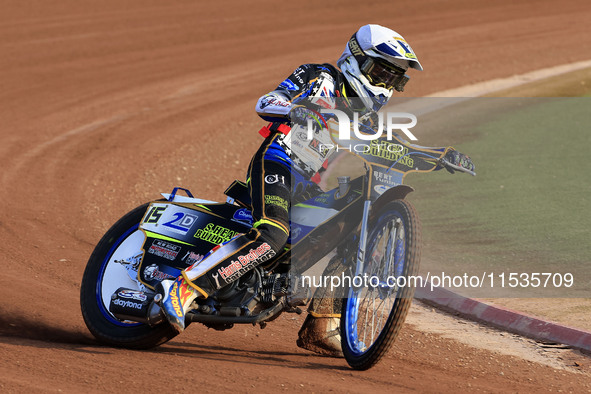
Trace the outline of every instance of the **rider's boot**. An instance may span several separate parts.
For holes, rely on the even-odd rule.
[[[197,291],[190,286],[183,276],[179,276],[176,280],[169,279],[163,280],[159,285],[163,288],[158,290],[164,295],[160,304],[166,318],[177,333],[181,333],[185,327],[185,318],[190,306],[198,295]]]
[[[308,314],[298,334],[297,345],[301,348],[320,354],[336,357],[342,357],[340,327],[340,312],[342,303],[341,299],[335,298],[331,291],[323,292],[319,287],[308,309]]]
[[[337,290],[329,287],[318,287],[308,309],[308,315],[303,324],[298,334],[297,346],[321,354],[336,357],[342,357],[340,329],[340,315],[342,303],[341,295],[337,294]],[[323,273],[323,277],[329,277],[343,272],[343,266],[340,258],[334,257],[328,264]]]
[[[161,281],[158,290],[163,296],[161,303],[161,307],[165,316],[173,328],[180,334],[185,328],[185,321],[186,315],[193,301],[199,296],[207,298],[209,294],[214,292],[216,288],[211,285],[206,279],[208,275],[204,275],[214,266],[228,254],[227,249],[232,247],[226,245],[239,236],[237,236],[226,242],[213,248],[204,258],[181,272],[180,276],[174,280],[168,279]],[[202,287],[197,286],[194,282],[198,277],[202,277],[200,283]]]
[[[340,318],[335,315],[330,315],[326,316],[309,313],[302,326],[298,334],[297,345],[301,348],[320,354],[336,357],[342,357],[340,329]]]
[[[201,287],[197,286],[194,282],[200,275],[205,280],[207,271],[220,260],[220,254],[224,256],[225,251],[220,251],[224,245],[219,245],[214,248],[200,261],[182,271],[180,276],[174,280],[170,279],[162,280],[157,290],[163,295],[161,306],[165,316],[173,328],[180,334],[185,328],[186,314],[194,300],[199,296],[206,298],[216,289],[206,281],[201,281]]]

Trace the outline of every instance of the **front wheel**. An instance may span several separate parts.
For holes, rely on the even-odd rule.
[[[110,345],[136,349],[148,349],[159,345],[173,338],[177,334],[169,324],[163,324],[153,327],[140,323],[118,320],[109,310],[111,296],[119,287],[123,287],[134,290],[141,290],[140,285],[136,280],[138,266],[143,255],[144,233],[139,229],[139,225],[148,205],[148,203],[134,209],[113,225],[100,241],[93,252],[88,262],[82,279],[80,300],[83,318],[89,330],[101,342]]]
[[[409,276],[417,274],[420,261],[420,248],[421,232],[419,218],[413,206],[407,200],[396,200],[384,206],[370,224],[363,273],[352,278],[353,285],[348,291],[348,296],[343,302],[341,318],[341,344],[344,357],[351,367],[358,370],[367,370],[378,362],[393,344],[405,319],[412,301],[414,290]]]

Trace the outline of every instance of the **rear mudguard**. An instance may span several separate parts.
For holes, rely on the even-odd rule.
[[[177,278],[182,270],[197,262],[214,247],[240,233],[248,232],[252,224],[252,216],[248,209],[225,203],[196,203],[188,202],[155,201],[150,204],[140,224],[140,229],[145,235],[145,240],[143,246],[143,257],[138,269],[138,280],[150,289],[154,289],[157,283],[165,279]]]

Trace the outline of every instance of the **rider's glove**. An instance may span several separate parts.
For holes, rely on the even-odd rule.
[[[475,167],[470,157],[463,154],[457,151],[453,149],[449,149],[445,156],[445,159],[452,164],[466,169],[471,171],[475,171]],[[455,171],[447,166],[446,168],[452,175]]]
[[[311,182],[305,182],[307,184],[301,183],[296,186],[296,191],[295,195],[293,199],[296,204],[306,201],[325,192],[315,183]]]
[[[375,133],[379,128],[379,116],[377,112],[373,111],[370,111],[359,117],[360,131],[366,133],[371,134]]]
[[[291,110],[289,116],[291,121],[292,127],[298,125],[303,127],[307,127],[309,118],[311,121],[312,127],[315,133],[320,132],[324,126],[325,121],[323,117],[316,108],[310,108],[303,106],[294,106]]]

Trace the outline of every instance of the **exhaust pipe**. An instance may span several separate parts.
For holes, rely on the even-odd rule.
[[[165,317],[158,303],[162,300],[162,295],[157,293],[148,293],[137,290],[134,290],[121,287],[111,296],[111,301],[109,307],[110,312],[118,319],[123,321],[126,320],[146,324],[152,327],[160,324],[165,321]]]

